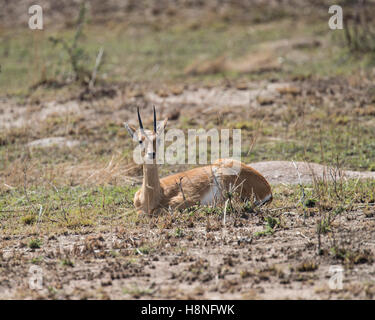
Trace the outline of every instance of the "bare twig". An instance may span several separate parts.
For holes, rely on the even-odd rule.
[[[89,84],[89,88],[91,91],[94,87],[94,85],[98,69],[99,69],[101,62],[104,50],[103,47],[101,47],[98,53],[96,60],[95,66],[93,70],[91,78]]]
[[[39,224],[43,215],[43,207],[44,206],[40,205],[40,208],[38,216],[38,221],[37,221]]]
[[[177,183],[176,181],[177,186],[178,185],[183,197],[183,201],[185,202],[186,200],[184,192],[182,186],[182,181],[183,177],[180,177],[180,181]]]
[[[305,201],[305,192],[304,188],[302,184],[300,172],[299,173],[298,167],[294,161],[293,159],[292,162],[297,172],[299,181],[299,185],[302,193],[302,195],[299,201],[301,202],[303,208],[304,216],[304,225],[305,223],[306,218]]]
[[[223,224],[225,227],[226,221],[226,216],[228,203],[230,199],[228,198],[225,202],[224,215],[223,220]]]
[[[27,190],[27,167],[25,166],[23,171],[24,173],[24,182],[23,187],[25,195],[26,198],[30,206],[33,208],[34,212],[37,212],[38,211],[34,205],[31,201],[28,195]]]

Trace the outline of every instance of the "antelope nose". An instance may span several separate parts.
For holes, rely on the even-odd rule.
[[[150,159],[155,159],[156,155],[156,153],[154,152],[150,152],[149,151],[148,156]]]

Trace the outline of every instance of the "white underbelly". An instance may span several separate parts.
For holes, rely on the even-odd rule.
[[[218,203],[221,199],[222,198],[221,185],[221,177],[216,167],[212,167],[212,172],[214,176],[213,180],[210,185],[209,189],[201,196],[200,203],[203,205],[214,205]]]
[[[217,203],[220,198],[220,191],[219,187],[215,184],[212,184],[206,193],[203,194],[200,200],[200,203],[203,205],[211,205]]]

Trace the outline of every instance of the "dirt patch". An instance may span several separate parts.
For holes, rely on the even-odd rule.
[[[343,265],[343,289],[330,288],[331,266],[344,263],[328,251],[319,255],[317,249],[317,240],[314,217],[308,217],[303,226],[302,218],[290,213],[282,213],[284,227],[276,230],[273,235],[258,237],[253,234],[261,228],[262,215],[253,215],[247,219],[229,217],[224,227],[221,219],[213,217],[187,224],[180,221],[165,228],[156,227],[170,218],[152,219],[146,224],[127,230],[118,227],[102,232],[82,232],[63,235],[42,236],[40,249],[28,249],[29,237],[7,236],[2,238],[0,250],[1,263],[0,276],[0,298],[5,299],[23,298],[94,299],[120,299],[124,298],[175,299],[197,298],[202,299],[280,299],[373,298],[375,294],[373,254],[374,250],[374,219],[369,219],[359,212],[349,221],[343,217],[337,222],[341,231],[336,234],[336,243],[345,243],[344,237],[351,240],[352,255],[362,255],[354,265]],[[43,277],[42,290],[31,290],[28,283],[32,276],[29,271],[31,266],[37,267]],[[324,238],[323,247],[328,248],[331,244],[329,238]],[[355,247],[361,245],[361,254]]]
[[[285,59],[293,61],[295,63],[303,63],[309,60],[309,55],[303,53],[302,49],[319,47],[323,44],[320,40],[311,38],[302,38],[298,39],[283,39],[278,41],[266,42],[259,45],[255,51],[238,58],[230,58],[224,55],[210,60],[199,60],[195,61],[184,70],[185,74],[190,75],[201,75],[230,72],[235,72],[241,74],[250,74],[276,71],[280,71],[283,67],[283,63]]]
[[[301,89],[295,84],[285,82],[275,83],[270,83],[264,82],[258,83],[246,82],[246,87],[239,89],[235,87],[191,88],[183,88],[177,92],[173,86],[166,91],[158,90],[150,90],[138,95],[131,90],[120,97],[112,97],[107,110],[103,110],[102,104],[88,101],[80,101],[74,100],[62,102],[56,101],[19,104],[11,99],[4,99],[0,100],[0,127],[5,129],[27,127],[31,127],[38,123],[42,122],[51,117],[68,118],[80,117],[89,122],[93,121],[97,122],[99,116],[105,119],[106,115],[111,115],[112,119],[122,119],[126,122],[129,118],[132,120],[136,104],[147,104],[150,108],[154,104],[161,107],[163,111],[166,115],[179,109],[185,108],[190,112],[197,112],[212,113],[223,107],[245,107],[250,104],[258,108],[265,100],[269,104],[274,102],[284,94],[293,93],[299,94]],[[101,106],[94,107],[99,104]]]
[[[253,83],[247,82],[245,88],[241,88],[239,89],[235,87],[228,88],[222,87],[187,89],[182,90],[179,94],[168,93],[161,96],[160,94],[153,92],[146,93],[146,99],[152,103],[169,106],[176,106],[187,105],[201,108],[202,106],[206,107],[203,112],[210,112],[213,110],[223,107],[233,107],[253,105],[255,103],[257,107],[262,103],[260,102],[267,100],[271,103],[285,93],[294,92],[300,93],[300,89],[291,83],[269,83],[265,82],[261,83]]]
[[[292,161],[268,161],[266,162],[251,163],[250,166],[262,173],[271,184],[299,184],[297,183],[307,184],[312,183],[315,179],[329,181],[338,180],[343,178],[346,179],[375,179],[375,172],[364,172],[345,170],[340,170],[337,168],[326,166],[314,163],[298,162],[294,165]],[[295,165],[297,166],[298,170],[296,169]],[[300,175],[299,179],[298,171]]]
[[[39,123],[45,121],[47,118],[55,116],[60,117],[66,117],[70,115],[74,115],[80,113],[84,110],[84,107],[80,105],[75,101],[71,101],[64,103],[59,103],[55,101],[42,103],[26,104],[19,104],[11,99],[4,99],[0,101],[0,127],[5,129],[27,127],[34,126]]]
[[[66,147],[70,148],[79,145],[79,141],[72,140],[68,140],[64,137],[49,137],[51,138],[46,138],[35,140],[27,144],[27,146],[31,148],[29,149],[38,148],[48,148],[54,146],[62,147]]]

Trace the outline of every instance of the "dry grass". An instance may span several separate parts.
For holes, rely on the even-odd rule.
[[[18,54],[5,56],[6,72],[13,70],[7,87],[14,95],[0,100],[0,259],[0,298],[72,298],[227,298],[293,298],[322,299],[351,298],[372,299],[374,295],[374,180],[349,179],[343,175],[344,169],[374,170],[374,75],[358,61],[351,63],[350,57],[342,64],[342,48],[330,44],[325,22],[304,21],[299,29],[283,13],[282,21],[256,24],[251,28],[245,23],[234,23],[229,16],[209,20],[206,25],[185,23],[164,28],[157,25],[136,29],[112,23],[111,29],[89,26],[82,46],[96,56],[98,40],[110,54],[94,90],[88,91],[75,84],[61,85],[59,80],[68,70],[55,51],[42,45],[43,37],[29,40],[30,48],[39,40],[39,58],[32,84],[44,79],[43,69],[57,72],[32,87],[22,68],[35,56],[26,50],[22,60],[18,47],[25,44],[24,33],[10,40],[8,47]],[[137,216],[131,201],[141,182],[142,168],[132,162],[133,143],[122,126],[123,121],[134,121],[136,107],[140,106],[149,117],[144,119],[145,126],[152,122],[151,107],[155,103],[163,116],[170,116],[169,128],[242,128],[243,161],[247,163],[269,160],[306,161],[329,165],[319,174],[312,168],[312,183],[302,179],[301,185],[278,182],[277,174],[291,175],[286,168],[271,173],[274,200],[270,205],[259,208],[250,203],[242,203],[233,193],[222,205],[213,207],[196,206],[186,210],[167,210],[162,216]],[[43,268],[45,283],[43,290],[34,292],[27,285],[28,269],[32,264]],[[341,264],[345,272],[343,292],[328,288],[329,266]],[[74,144],[43,147],[28,144],[46,138],[61,138]],[[160,167],[161,176],[188,169],[190,165],[173,166],[167,164]],[[61,31],[62,38],[69,38],[74,30]],[[292,182],[301,182],[295,176]]]

